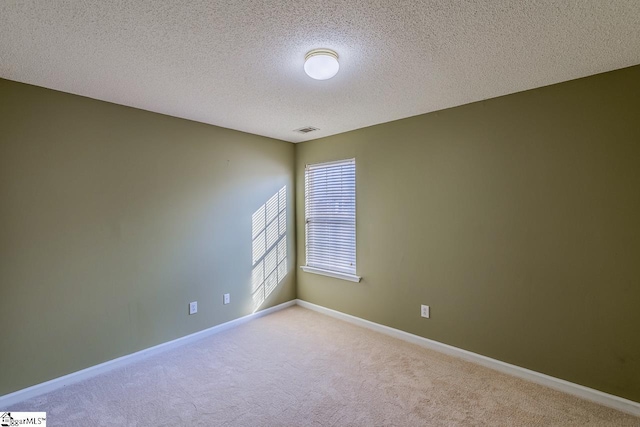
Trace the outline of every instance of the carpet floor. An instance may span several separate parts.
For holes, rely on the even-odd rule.
[[[566,394],[328,317],[300,307],[291,307],[223,332],[15,405],[12,411],[46,411],[48,426],[464,426],[640,426],[640,419]]]

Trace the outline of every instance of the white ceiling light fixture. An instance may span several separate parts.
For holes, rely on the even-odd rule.
[[[305,57],[304,69],[307,75],[316,80],[326,80],[335,76],[339,69],[338,56],[335,51],[327,49],[315,49],[308,52]]]

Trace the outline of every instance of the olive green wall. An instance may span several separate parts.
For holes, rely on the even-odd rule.
[[[304,208],[304,164],[355,157],[357,173],[357,271],[364,279],[358,284],[303,272],[298,273],[298,298],[320,305],[640,402],[640,67],[635,67],[406,119],[296,145],[297,265],[305,263]],[[420,304],[431,305],[431,319],[420,318]]]
[[[252,214],[283,186],[288,187],[288,273],[260,309],[295,298],[294,208],[293,204],[294,148],[292,144],[0,79],[0,344],[0,395],[41,382],[219,324],[253,312],[251,292],[252,248]],[[199,313],[188,316],[188,302],[198,300]],[[222,305],[222,294],[231,293],[231,305]]]

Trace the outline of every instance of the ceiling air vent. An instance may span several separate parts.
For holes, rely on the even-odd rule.
[[[320,129],[311,126],[307,126],[295,130],[293,131],[298,132],[304,134],[305,134],[319,130]]]

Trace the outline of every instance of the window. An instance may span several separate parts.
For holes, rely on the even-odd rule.
[[[358,282],[361,278],[356,275],[356,204],[355,159],[311,165],[305,167],[305,196],[306,266],[301,267],[305,271]]]

